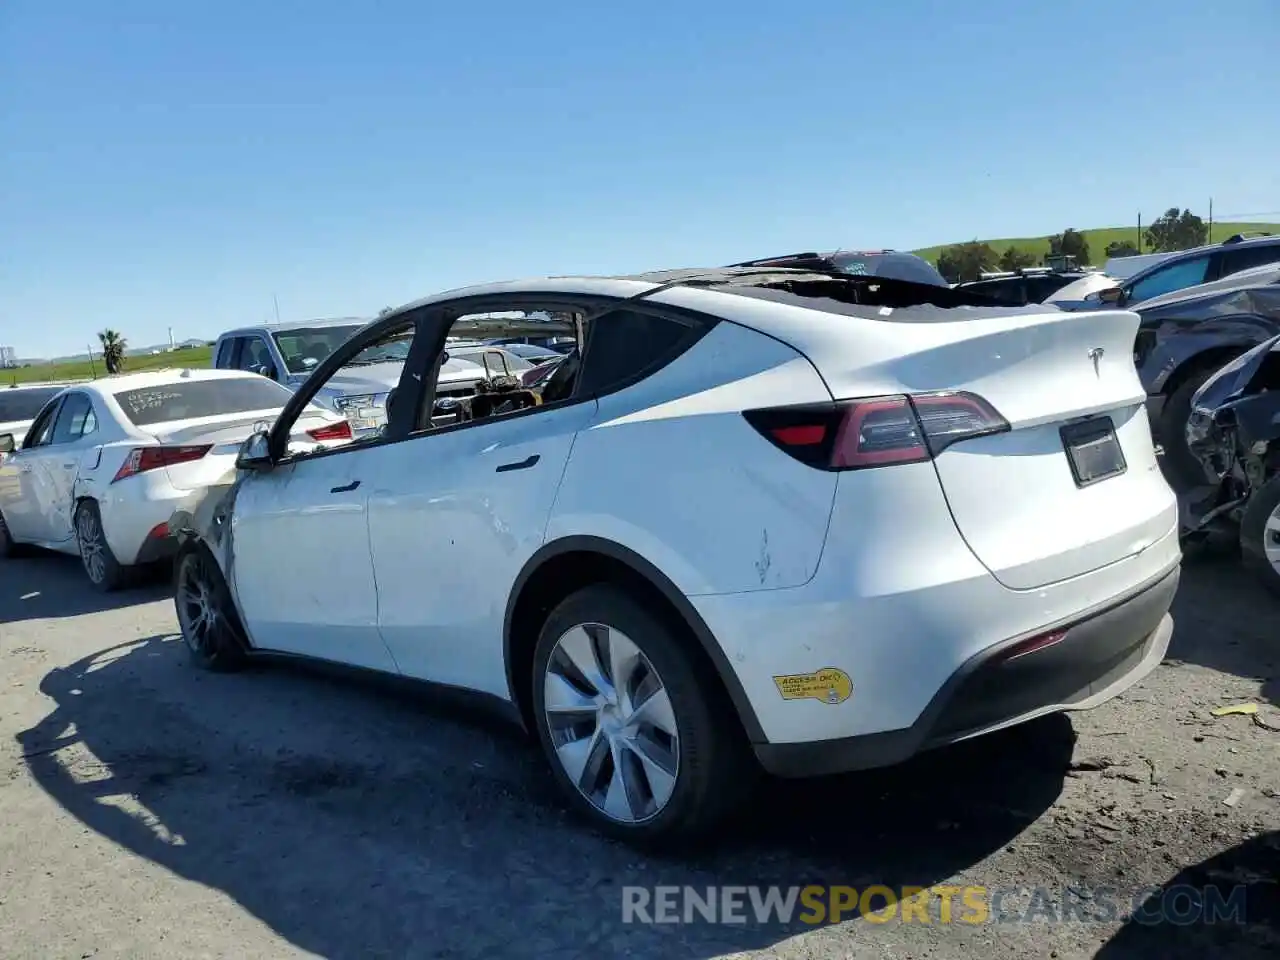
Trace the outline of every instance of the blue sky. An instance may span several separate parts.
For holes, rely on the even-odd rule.
[[[6,0],[0,7],[0,341],[28,357],[72,353],[109,325],[140,347],[175,335],[211,337],[229,325],[272,318],[274,294],[284,318],[368,313],[447,287],[493,279],[712,264],[806,248],[918,245],[1130,222],[1174,204],[1222,214],[1280,211],[1280,5],[1274,0],[1124,0],[1041,3],[1028,0],[758,3],[433,3],[428,0],[161,2],[157,0]]]

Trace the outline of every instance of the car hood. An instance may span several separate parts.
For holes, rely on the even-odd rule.
[[[347,396],[386,393],[399,382],[402,365],[399,361],[362,366],[344,367],[327,380],[320,392],[337,396]]]
[[[364,366],[343,368],[328,380],[318,393],[329,398],[386,394],[399,383],[403,362],[388,362]],[[442,367],[438,383],[473,383],[484,379],[485,373],[481,366],[466,360],[450,358]],[[295,375],[290,378],[290,385],[295,389],[307,380],[306,375]]]
[[[1171,319],[1180,323],[1207,321],[1218,318],[1255,317],[1280,322],[1280,282],[1261,283],[1255,282],[1238,285],[1227,285],[1225,280],[1192,288],[1188,291],[1159,297],[1127,307],[1141,317],[1143,329],[1152,329]]]
[[[1095,300],[1085,303],[1086,297],[1102,290],[1119,286],[1119,280],[1102,273],[1095,273],[1077,279],[1065,285],[1045,299],[1045,303],[1059,305],[1066,303],[1074,305],[1079,304],[1081,309],[1099,309],[1106,306]]]
[[[17,444],[21,444],[33,421],[28,420],[24,421],[18,421],[0,422],[0,434],[12,434]]]

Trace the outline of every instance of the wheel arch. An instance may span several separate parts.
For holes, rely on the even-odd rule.
[[[583,587],[602,582],[616,583],[653,602],[650,609],[667,619],[671,625],[696,641],[694,648],[720,683],[747,738],[754,743],[767,740],[755,712],[723,650],[692,603],[660,569],[636,552],[611,540],[587,535],[570,535],[544,545],[526,563],[514,583],[507,602],[503,630],[504,665],[510,698],[528,732],[534,731],[530,684],[537,634],[549,611],[568,595]]]
[[[1171,395],[1192,377],[1201,372],[1213,372],[1254,347],[1257,343],[1245,342],[1234,342],[1212,346],[1186,357],[1178,364],[1161,389],[1161,394],[1167,397]]]

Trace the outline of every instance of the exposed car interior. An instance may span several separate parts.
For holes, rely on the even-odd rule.
[[[578,381],[581,364],[577,339],[582,320],[577,314],[555,321],[522,317],[499,319],[482,316],[457,318],[450,331],[450,338],[462,338],[466,343],[481,339],[490,342],[536,324],[538,330],[549,329],[561,336],[568,334],[574,336],[574,346],[547,379],[538,385],[526,386],[519,377],[504,372],[498,373],[485,363],[486,378],[477,383],[473,395],[462,397],[437,397],[432,410],[431,427],[437,428],[455,423],[507,415],[539,405],[567,399],[572,396]],[[446,350],[440,362],[446,362],[450,355]]]

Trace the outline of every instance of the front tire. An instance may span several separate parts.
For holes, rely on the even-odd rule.
[[[1160,413],[1159,422],[1160,443],[1163,447],[1165,471],[1172,484],[1182,492],[1205,486],[1208,482],[1204,469],[1189,448],[1186,435],[1186,426],[1191,412],[1193,396],[1216,370],[1196,371],[1169,395]]]
[[[1250,498],[1241,519],[1240,528],[1240,542],[1242,561],[1267,589],[1280,597],[1280,475],[1275,475]]]
[[[747,745],[717,678],[694,656],[691,640],[671,628],[618,587],[599,585],[583,589],[558,604],[545,622],[535,649],[532,694],[538,735],[554,777],[576,810],[607,834],[642,846],[665,846],[674,842],[702,839],[724,820],[735,804],[743,804],[758,771],[747,752]]]
[[[93,500],[85,500],[78,506],[75,516],[75,531],[82,565],[92,585],[101,592],[110,593],[128,585],[131,569],[119,563],[106,540],[98,505]]]
[[[205,549],[198,546],[181,552],[174,566],[175,607],[183,639],[193,663],[201,669],[216,672],[229,672],[242,668],[247,660],[247,644],[226,583],[214,560]]]

